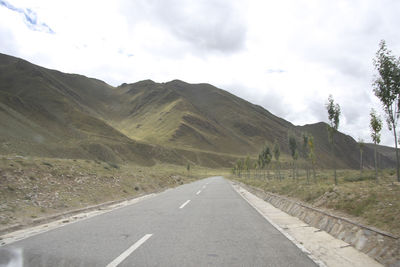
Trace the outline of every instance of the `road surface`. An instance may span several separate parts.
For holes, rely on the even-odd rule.
[[[84,220],[73,223],[1,247],[4,263],[6,251],[22,255],[24,266],[194,266],[316,266],[313,262],[282,234],[271,225],[233,189],[229,181],[221,177],[211,177],[164,192],[150,199]]]

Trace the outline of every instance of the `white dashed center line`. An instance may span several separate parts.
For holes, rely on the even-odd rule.
[[[195,194],[198,195],[201,193],[201,190],[200,190]]]
[[[187,200],[186,202],[182,204],[179,208],[181,209],[185,207],[191,200]]]
[[[130,247],[119,256],[106,266],[107,267],[115,267],[117,266],[123,261],[132,253],[138,248],[152,236],[152,234],[147,234],[144,236]]]

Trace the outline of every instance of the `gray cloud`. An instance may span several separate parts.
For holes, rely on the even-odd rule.
[[[219,86],[220,89],[227,90],[237,96],[242,98],[251,103],[259,105],[275,115],[288,120],[292,113],[291,109],[289,109],[287,104],[282,96],[278,92],[271,90],[261,96],[260,96],[255,88],[251,88],[246,86],[242,84],[237,83],[235,84],[230,84]]]
[[[136,23],[138,19],[145,20],[157,25],[167,30],[180,40],[184,41],[200,51],[210,51],[226,53],[230,53],[238,51],[245,47],[246,35],[246,25],[243,16],[241,15],[243,6],[241,6],[235,1],[211,0],[190,0],[186,1],[172,0],[146,0],[144,1],[135,1],[134,4],[127,2],[124,6],[125,13],[131,22]]]
[[[347,123],[350,124],[360,125],[361,126],[364,122],[364,118],[369,116],[370,109],[373,105],[369,94],[365,91],[354,92],[352,99],[346,99],[342,104],[342,113],[345,118]]]
[[[327,121],[327,118],[325,106],[320,102],[314,100],[310,100],[308,105],[307,108],[311,115],[315,117],[316,121],[316,122],[323,121]]]
[[[292,40],[297,45],[292,48],[299,52],[307,60],[311,60],[326,67],[339,71],[342,75],[364,78],[369,75],[372,67],[372,58],[377,50],[379,41],[385,39],[391,41],[399,47],[399,35],[398,31],[393,31],[393,25],[400,25],[400,19],[398,13],[400,6],[400,2],[391,0],[381,1],[366,1],[356,0],[345,5],[340,1],[331,1],[329,4],[325,2],[318,4],[318,12],[313,12],[309,20],[303,17],[307,10],[301,3],[293,11],[293,16],[300,18],[298,24],[294,26],[296,30]]]
[[[286,70],[280,69],[268,69],[267,72],[267,74],[272,74],[276,73],[278,74],[287,72]]]

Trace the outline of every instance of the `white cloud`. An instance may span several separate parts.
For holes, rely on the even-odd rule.
[[[400,23],[400,2],[393,0],[313,1],[203,0],[179,1],[175,0],[99,1],[94,2],[73,0],[67,1],[38,0],[34,2],[27,0],[11,0],[7,2],[23,10],[31,10],[41,25],[47,25],[55,34],[44,31],[32,30],[20,13],[0,5],[0,52],[17,56],[47,67],[99,78],[113,85],[147,79],[163,82],[175,79],[196,83],[206,82],[228,90],[249,101],[260,105],[295,124],[312,123],[327,119],[324,105],[330,93],[342,107],[341,130],[357,139],[359,137],[369,140],[369,112],[371,107],[381,111],[380,103],[373,94],[371,84],[374,72],[372,62],[380,40],[385,39],[395,55],[400,55],[400,39],[397,27]],[[382,144],[393,145],[391,133],[384,127]]]
[[[135,2],[129,1],[123,1],[121,10],[126,16],[129,23],[135,24],[139,21],[151,21],[151,23],[172,34],[178,39],[184,41],[190,45],[189,49],[183,52],[209,53],[213,51],[225,53],[234,52],[243,49],[246,36],[246,26],[242,17],[240,10],[246,6],[239,1],[211,0],[190,0],[186,1],[172,0],[140,0]],[[191,51],[194,47],[195,51]]]

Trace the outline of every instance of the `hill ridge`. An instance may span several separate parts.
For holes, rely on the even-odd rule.
[[[0,130],[0,143],[3,147],[3,153],[14,153],[47,156],[93,158],[111,161],[136,161],[142,164],[154,164],[158,161],[169,160],[179,164],[207,162],[212,165],[209,160],[197,158],[206,156],[227,167],[239,158],[248,155],[256,156],[266,143],[272,145],[275,141],[279,143],[284,154],[283,159],[289,161],[287,141],[288,132],[295,133],[300,144],[302,132],[308,132],[314,135],[319,166],[330,166],[331,158],[325,124],[322,122],[297,126],[273,114],[259,105],[255,105],[213,85],[206,83],[191,84],[177,79],[163,83],[158,83],[149,79],[114,87],[100,80],[77,74],[68,74],[55,70],[47,69],[18,58],[0,54],[0,116],[3,126]],[[339,132],[336,145],[339,167],[357,168],[359,159],[356,141],[350,136]],[[373,166],[372,148],[366,147],[365,160],[366,166]],[[384,166],[392,166],[393,160],[382,153],[381,157]]]

